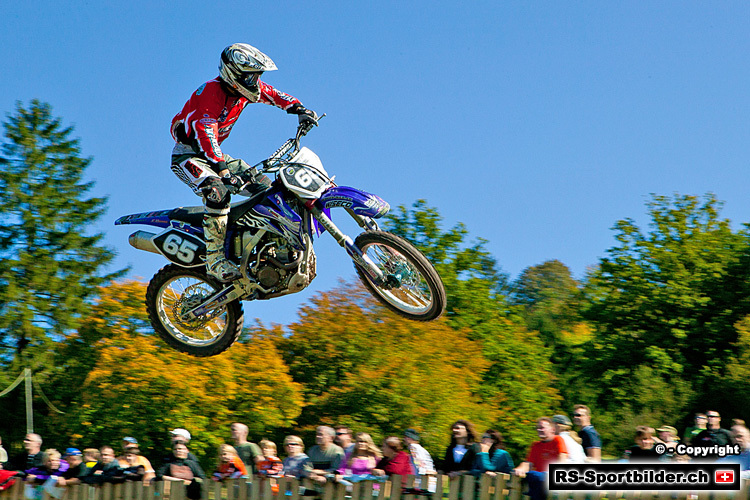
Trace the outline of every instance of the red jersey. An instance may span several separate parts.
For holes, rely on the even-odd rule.
[[[558,434],[551,441],[538,441],[533,443],[526,460],[534,465],[533,469],[540,472],[548,472],[549,463],[559,460],[560,453],[567,453],[567,449],[563,440]]]
[[[176,142],[184,142],[186,138],[191,143],[196,143],[207,159],[213,163],[217,163],[223,160],[223,154],[220,145],[229,135],[234,124],[247,104],[251,102],[246,97],[229,95],[218,77],[201,85],[191,96],[180,112],[172,119],[171,132]],[[275,106],[286,110],[300,101],[294,97],[279,91],[262,81],[258,81],[259,93],[258,102]]]

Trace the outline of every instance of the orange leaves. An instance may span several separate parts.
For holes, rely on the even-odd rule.
[[[227,352],[211,358],[193,358],[165,346],[147,326],[144,308],[145,284],[136,280],[103,287],[93,315],[80,335],[92,341],[85,353],[93,364],[80,388],[81,400],[75,416],[68,415],[62,425],[92,441],[115,443],[124,435],[136,435],[145,449],[166,446],[169,430],[176,427],[188,428],[193,434],[201,436],[190,448],[199,455],[204,452],[213,454],[214,447],[228,439],[228,425],[235,420],[246,421],[257,436],[270,428],[292,426],[302,406],[301,387],[293,382],[271,339],[258,338],[249,343],[239,343]],[[70,349],[70,356],[78,352]]]
[[[356,423],[357,430],[368,430],[378,439],[412,426],[427,430],[425,443],[443,446],[448,438],[447,428],[456,418],[469,418],[486,425],[491,421],[492,409],[481,404],[474,391],[479,386],[483,372],[488,366],[478,343],[470,341],[464,333],[451,328],[441,321],[424,323],[406,320],[381,308],[359,287],[345,286],[316,297],[304,311],[301,321],[290,326],[293,335],[280,341],[283,353],[296,380],[305,385],[309,406],[304,409],[302,419],[305,424],[348,422]]]

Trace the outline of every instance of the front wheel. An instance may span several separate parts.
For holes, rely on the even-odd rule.
[[[194,308],[223,288],[219,282],[206,275],[204,268],[183,268],[170,263],[160,270],[151,280],[147,288],[146,303],[149,318],[153,328],[166,343],[177,350],[195,356],[203,357],[216,355],[226,350],[234,343],[241,333],[244,317],[241,302],[237,300],[195,319],[184,318],[183,314]]]
[[[412,320],[427,321],[436,319],[444,312],[446,305],[446,293],[440,276],[424,255],[410,243],[402,238],[387,232],[379,231],[369,231],[358,235],[354,244],[371,259],[386,277],[388,284],[383,287],[374,283],[367,272],[355,265],[360,278],[371,293],[388,308],[399,314]]]

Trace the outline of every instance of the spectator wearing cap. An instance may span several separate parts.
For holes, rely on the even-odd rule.
[[[65,485],[72,485],[82,483],[80,478],[86,475],[88,470],[86,466],[83,462],[82,452],[76,448],[67,448],[63,456],[63,460],[68,463],[68,468],[62,473],[61,477],[65,479]]]
[[[572,421],[565,415],[559,414],[552,417],[552,421],[554,425],[556,435],[560,436],[565,443],[568,453],[567,463],[583,463],[588,460],[582,445],[582,440],[572,428]]]
[[[480,450],[477,455],[475,467],[472,473],[478,477],[485,473],[493,476],[499,473],[511,474],[514,467],[513,461],[510,455],[504,448],[504,441],[502,435],[499,431],[492,429],[488,429],[483,434],[479,443]]]
[[[720,414],[716,411],[712,411],[705,412],[708,418],[707,424],[707,428],[695,436],[692,442],[693,446],[707,447],[716,445],[719,446],[731,445],[735,444],[734,438],[728,430],[721,428],[720,424],[721,420]]]
[[[591,412],[588,406],[580,404],[574,405],[573,418],[573,423],[579,428],[578,435],[581,439],[581,444],[587,457],[587,461],[592,462],[597,462],[601,461],[601,457],[602,441],[597,431],[591,423]]]
[[[696,413],[694,416],[694,425],[687,427],[683,436],[683,440],[686,445],[691,445],[694,438],[701,432],[707,428],[707,417],[705,413]]]
[[[420,439],[419,433],[414,428],[409,428],[404,433],[404,443],[409,454],[413,465],[416,471],[417,475],[429,475],[436,474],[434,463],[432,458],[428,451],[419,443]]]
[[[685,461],[690,458],[686,456],[678,456],[673,452],[669,452],[670,449],[674,449],[679,443],[678,431],[674,426],[664,425],[656,429],[657,434],[660,440],[666,446],[666,452],[662,454],[660,459],[663,461]]]
[[[163,459],[163,464],[169,464],[175,461],[174,445],[180,443],[187,446],[191,439],[191,434],[186,429],[178,428],[171,431],[170,433],[172,452]],[[197,457],[192,452],[188,452],[187,460],[188,459],[198,463]]]

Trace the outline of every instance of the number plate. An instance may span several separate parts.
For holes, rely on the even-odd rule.
[[[186,267],[194,267],[204,264],[206,250],[205,243],[198,237],[173,228],[164,232],[153,238],[153,243],[166,258],[179,265]]]

